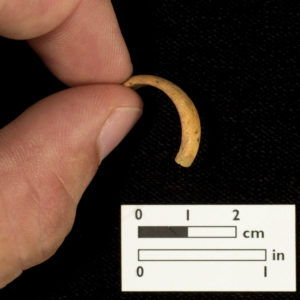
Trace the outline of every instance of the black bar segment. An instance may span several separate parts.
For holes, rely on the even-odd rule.
[[[186,226],[139,226],[138,229],[138,237],[141,238],[187,238],[188,236],[188,227]]]

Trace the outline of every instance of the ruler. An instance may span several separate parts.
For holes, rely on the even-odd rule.
[[[296,291],[296,262],[295,205],[121,205],[121,267],[122,291],[200,291]]]

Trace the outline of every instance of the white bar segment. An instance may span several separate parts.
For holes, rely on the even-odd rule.
[[[236,227],[234,226],[214,226],[216,227],[210,226],[195,226],[191,227],[188,227],[188,237],[209,238],[219,238],[217,237],[223,238],[235,238],[236,236]]]
[[[266,261],[266,249],[175,249],[138,249],[138,255],[139,261]]]

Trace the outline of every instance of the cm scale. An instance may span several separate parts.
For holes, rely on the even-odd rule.
[[[296,291],[295,205],[137,205],[121,205],[121,233],[122,291]]]

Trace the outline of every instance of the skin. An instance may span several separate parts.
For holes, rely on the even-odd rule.
[[[44,261],[54,254],[72,228],[78,203],[84,191],[96,172],[103,159],[124,137],[141,115],[142,107],[141,99],[134,91],[119,85],[131,75],[132,67],[129,54],[123,39],[110,1],[106,0],[0,0],[0,35],[16,39],[27,39],[29,44],[55,76],[71,87],[39,101],[27,110],[15,120],[0,130],[0,289],[5,286],[25,270]]]

